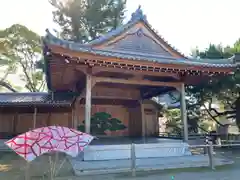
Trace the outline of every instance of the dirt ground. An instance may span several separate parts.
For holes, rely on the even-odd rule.
[[[59,161],[55,160],[55,155],[49,156],[51,155],[44,155],[38,158],[31,163],[27,165],[26,161],[22,158],[12,152],[8,152],[4,153],[0,153],[0,180],[21,180],[25,179],[25,174],[29,172],[29,176],[31,176],[31,179],[49,179],[46,177],[50,175],[50,167],[54,168],[57,170],[59,169],[63,161],[65,161],[62,166],[60,170],[58,175],[62,177],[71,176],[73,176],[73,172],[72,168],[70,164],[67,160],[64,155],[60,154],[59,155],[58,160]],[[48,158],[50,157],[51,159]]]
[[[158,179],[163,180],[184,180],[188,179],[203,180],[239,180],[240,160],[240,150],[235,151],[227,150],[224,155],[234,159],[235,163],[233,165],[217,168],[214,172],[208,168],[186,169],[170,170],[164,171],[138,172],[136,177],[131,177],[130,173],[122,174],[115,174],[92,176],[75,177],[70,163],[66,161],[61,169],[57,178],[54,179],[59,180],[116,180],[125,180],[129,179],[142,180],[154,180]],[[26,161],[21,158],[17,155],[9,152],[10,153],[0,153],[0,180],[25,180],[26,165]],[[45,155],[38,158],[31,163],[28,171],[30,175],[32,180],[46,180],[50,179],[49,176],[50,163],[49,162],[49,155]],[[65,157],[64,155],[60,154],[58,160],[56,164],[56,169],[58,169]],[[51,156],[51,162],[54,164],[55,161],[54,156]],[[50,166],[53,167],[54,165]]]

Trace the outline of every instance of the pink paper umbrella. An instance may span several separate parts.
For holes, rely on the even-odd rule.
[[[37,157],[45,153],[54,152],[63,152],[75,158],[80,152],[84,150],[85,147],[89,145],[89,143],[95,138],[90,135],[70,128],[58,126],[50,126],[48,127],[44,127],[36,129],[30,131],[15,137],[8,141],[4,143],[12,149],[19,155],[29,162],[33,160]]]

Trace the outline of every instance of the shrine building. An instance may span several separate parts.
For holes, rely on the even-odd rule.
[[[184,140],[188,141],[187,114],[185,96],[185,86],[198,84],[210,78],[214,78],[234,73],[238,65],[235,55],[229,59],[210,60],[189,58],[182,54],[158,34],[149,23],[141,8],[138,8],[132,15],[130,20],[125,24],[87,43],[83,44],[57,38],[48,31],[46,35],[43,39],[43,50],[46,69],[46,80],[49,93],[0,93],[0,134],[17,134],[22,133],[34,128],[52,125],[58,125],[76,128],[84,122],[85,132],[90,133],[94,133],[91,129],[91,116],[98,112],[105,112],[118,119],[126,128],[120,130],[110,131],[106,131],[106,136],[146,136],[157,135],[159,130],[158,123],[158,112],[162,107],[150,99],[170,91],[177,90],[181,93],[181,111],[182,121],[184,125]]]

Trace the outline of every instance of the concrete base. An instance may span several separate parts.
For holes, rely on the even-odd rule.
[[[174,142],[172,143],[167,143],[159,144],[161,143],[156,144],[152,143],[144,144],[135,144],[135,152],[136,158],[149,158],[170,157],[178,157],[187,155],[191,155],[191,153],[188,147],[188,143],[178,142]],[[87,147],[84,151],[84,155],[83,160],[86,161],[94,161],[111,160],[126,159],[130,159],[131,157],[131,145],[129,144],[125,144],[121,145],[91,145]]]

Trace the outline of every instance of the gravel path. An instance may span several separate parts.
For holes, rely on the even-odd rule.
[[[160,173],[143,175],[139,175],[136,177],[117,175],[100,176],[84,177],[78,177],[70,178],[72,177],[66,178],[60,178],[56,180],[60,180],[108,180],[239,180],[240,173],[238,169],[230,170],[229,169],[224,171],[202,172],[204,171],[198,172],[187,172],[163,174]]]
[[[185,170],[171,170],[167,171],[149,172],[145,172],[137,173],[137,177],[131,177],[128,173],[128,175],[117,174],[119,175],[90,176],[86,177],[82,176],[83,177],[68,178],[58,179],[61,180],[94,180],[239,180],[240,178],[240,150],[228,150],[224,152],[223,151],[225,157],[231,158],[235,162],[233,165],[229,165],[224,167],[220,167],[213,171],[208,168],[189,169]]]
[[[78,177],[60,178],[56,180],[60,180],[88,180],[239,180],[240,174],[240,173],[239,169],[232,169],[228,168],[224,170],[217,170],[213,171],[205,170],[201,170],[198,172],[184,172],[160,173],[162,172],[151,174],[150,172],[145,174],[142,173],[137,175],[137,177],[132,177],[129,175],[110,175],[98,176]]]

